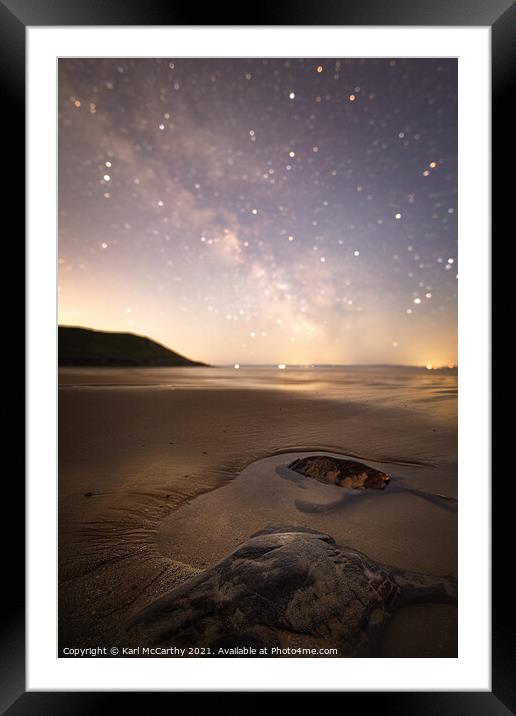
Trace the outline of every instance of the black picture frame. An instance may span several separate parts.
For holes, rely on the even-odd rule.
[[[420,26],[490,26],[492,33],[492,82],[493,218],[493,234],[509,224],[508,213],[512,207],[510,182],[501,179],[513,130],[513,116],[509,109],[509,84],[515,65],[516,6],[509,0],[345,0],[266,1],[252,6],[248,17],[231,5],[209,4],[202,9],[203,22],[198,24],[200,7],[157,0],[0,0],[0,80],[6,124],[4,135],[16,149],[16,161],[10,168],[11,177],[18,187],[9,198],[9,213],[17,218],[17,241],[24,246],[20,235],[25,213],[24,198],[20,188],[24,182],[23,148],[25,143],[25,39],[27,26],[128,25],[305,25]],[[353,706],[351,701],[368,699],[368,706],[381,708],[382,713],[421,715],[434,714],[500,715],[516,713],[516,660],[515,621],[512,588],[506,584],[508,551],[513,521],[503,518],[503,507],[508,505],[515,488],[505,481],[502,490],[493,485],[493,503],[492,692],[345,692],[345,707]],[[2,591],[5,604],[0,629],[0,712],[15,716],[23,714],[95,714],[113,707],[113,698],[129,697],[133,708],[139,703],[147,712],[156,708],[150,693],[25,692],[25,658],[24,487],[22,477],[10,481],[3,498],[13,517],[13,537],[4,548],[5,574],[9,575]],[[151,695],[167,699],[168,693]],[[494,283],[493,299],[499,290]]]

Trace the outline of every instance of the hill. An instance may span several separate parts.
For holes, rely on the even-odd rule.
[[[58,326],[58,366],[116,366],[121,367],[156,366],[204,366],[204,363],[193,361],[179,354],[148,338],[130,333],[107,332],[78,327]]]

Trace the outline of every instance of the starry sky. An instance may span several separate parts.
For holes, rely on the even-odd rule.
[[[457,64],[455,59],[63,59],[59,61],[59,323],[144,334],[191,358],[214,364],[334,364],[385,363],[442,366],[457,362]]]

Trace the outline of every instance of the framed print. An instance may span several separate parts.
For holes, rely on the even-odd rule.
[[[96,712],[109,697],[98,692],[346,691],[347,698],[379,698],[394,713],[508,713],[515,710],[514,645],[506,634],[513,614],[504,588],[491,594],[491,554],[507,559],[501,518],[491,539],[491,500],[490,385],[491,141],[510,136],[506,103],[514,11],[508,2],[481,7],[445,4],[313,6],[261,14],[250,24],[226,23],[225,12],[192,25],[185,13],[156,4],[2,3],[3,79],[8,105],[19,113],[11,136],[19,136],[25,86],[27,166],[27,372],[26,591],[23,595],[22,536],[14,541],[10,615],[1,639],[6,673],[3,708],[10,714]],[[505,184],[493,196],[494,213],[507,207]]]

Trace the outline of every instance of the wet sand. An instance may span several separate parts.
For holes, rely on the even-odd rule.
[[[357,457],[392,474],[394,484],[457,496],[456,459],[457,373],[391,368],[368,368],[300,370],[184,369],[69,369],[60,371],[59,410],[59,647],[130,644],[124,628],[127,620],[143,607],[215,561],[259,528],[278,523],[314,526],[331,534],[335,539],[394,566],[443,575],[457,573],[457,514],[407,492],[387,489],[374,497],[361,491],[340,508],[314,513],[301,512],[294,504],[298,496],[323,504],[330,501],[328,490],[344,491],[317,483],[302,486],[281,476],[276,469],[300,453],[322,452]],[[456,608],[426,605],[404,609],[393,619],[385,640],[385,656],[454,656],[456,652]]]

